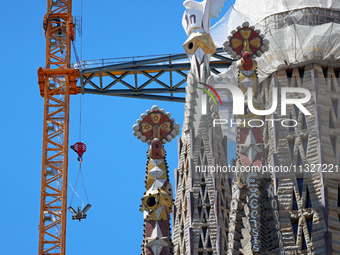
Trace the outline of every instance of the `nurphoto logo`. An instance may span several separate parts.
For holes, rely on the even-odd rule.
[[[203,90],[206,94],[204,94],[203,95],[201,100],[202,110],[202,115],[206,115],[207,113],[207,96],[205,95],[208,94],[210,96],[214,102],[214,103],[217,107],[217,103],[215,98],[211,92],[210,92],[206,89],[199,87],[197,88]],[[222,107],[222,102],[220,97],[216,90],[210,85],[204,83],[198,82],[200,84],[211,90],[215,94],[219,101]]]
[[[311,92],[304,88],[293,88],[285,87],[281,89],[281,115],[287,115],[287,111],[286,108],[288,104],[294,105],[303,113],[307,116],[312,114],[302,105],[308,102],[311,98]],[[249,87],[247,91],[247,100],[249,111],[254,114],[262,116],[269,115],[275,112],[277,108],[278,102],[278,88],[272,88],[272,98],[273,102],[271,108],[266,110],[260,110],[256,109],[253,105],[252,94],[252,87]],[[233,85],[229,85],[225,84],[224,86],[231,92],[233,100],[233,115],[244,115],[244,100],[245,102],[243,91],[238,87]],[[222,107],[222,102],[219,95],[215,89],[211,86],[207,84],[199,82],[201,84],[210,89],[217,97]],[[207,111],[206,112],[207,103],[205,94],[203,94],[202,99],[202,114],[205,115]],[[287,95],[289,93],[298,93],[306,95],[304,98],[288,98]],[[212,94],[207,90],[203,88],[197,87],[207,93],[213,100],[215,105],[217,106],[216,100]]]
[[[277,109],[278,103],[278,88],[272,88],[272,104],[270,109],[259,110],[254,107],[252,96],[253,94],[253,88],[249,87],[244,95],[240,88],[234,85],[224,84],[224,87],[229,90],[232,96],[232,112],[234,116],[239,115],[245,115],[245,97],[246,95],[248,108],[249,112],[259,116],[267,116],[274,113]],[[307,103],[311,98],[311,92],[304,88],[290,87],[284,87],[280,89],[280,99],[281,105],[280,114],[284,116],[287,115],[287,105],[294,105],[298,109],[306,116],[311,115],[311,114],[303,104]],[[231,128],[234,125],[246,125],[246,121],[248,121],[248,126],[253,127],[260,127],[264,125],[264,121],[259,119],[253,120],[237,119],[236,121],[233,119],[229,120],[225,119],[213,119],[214,126],[218,125],[227,124],[229,123]],[[217,102],[212,93],[206,89],[198,87],[206,93],[202,95],[201,103],[202,109],[202,116],[207,114],[207,94],[213,99],[215,105],[217,106]],[[281,125],[285,127],[293,127],[297,126],[297,121],[293,119],[281,119]],[[222,107],[222,102],[220,97],[216,90],[210,85],[204,83],[200,83],[213,92],[219,100]],[[280,121],[277,119],[265,119],[271,122],[273,126],[275,121]],[[295,94],[299,94],[299,98],[288,96],[294,93]]]

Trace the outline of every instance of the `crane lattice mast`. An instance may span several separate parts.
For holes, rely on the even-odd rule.
[[[44,18],[44,25],[46,40],[46,63],[45,68],[38,68],[38,76],[41,95],[44,97],[44,118],[43,133],[42,166],[41,203],[40,212],[39,239],[39,255],[52,254],[65,255],[66,224],[67,194],[68,148],[69,118],[69,100],[70,94],[77,94],[79,91],[76,86],[76,78],[80,76],[78,70],[70,68],[71,42],[74,38],[71,0],[47,0],[47,13]]]
[[[108,64],[99,68],[104,72],[97,73],[97,68],[85,68],[76,69],[71,67],[71,44],[74,39],[74,26],[72,14],[72,0],[47,0],[47,12],[44,18],[44,25],[46,40],[46,61],[45,68],[38,68],[38,81],[40,89],[40,93],[44,98],[44,115],[42,161],[41,201],[40,210],[39,239],[39,255],[51,254],[56,255],[65,255],[67,198],[68,152],[69,118],[69,105],[70,95],[79,93],[88,94],[113,95],[121,97],[127,97],[180,102],[184,102],[184,98],[174,97],[173,93],[185,93],[184,85],[186,81],[186,75],[185,71],[189,69],[189,63],[175,63],[171,62],[184,58],[186,54],[178,54],[160,57],[156,57],[139,61],[126,62],[116,65]],[[224,68],[230,65],[231,60],[221,55],[215,54],[216,61],[211,64],[218,74],[217,68]],[[160,81],[158,77],[169,72],[168,85]],[[134,77],[134,87],[123,80],[128,74]],[[103,84],[102,75],[115,79],[107,85]],[[141,84],[137,80],[137,75],[146,76],[149,80]],[[172,77],[176,73],[181,79],[177,82],[173,83]],[[100,78],[100,84],[96,85],[93,80],[96,76]],[[126,91],[119,88],[116,84],[121,84],[127,87]],[[86,89],[85,85],[91,85],[94,89]],[[75,85],[80,77],[80,86]],[[164,96],[164,93],[169,93],[169,96]]]

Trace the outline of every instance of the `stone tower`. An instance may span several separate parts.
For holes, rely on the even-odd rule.
[[[212,99],[208,100],[206,94],[216,93],[210,71],[209,62],[212,55],[215,51],[215,46],[210,35],[210,17],[216,17],[224,1],[210,1],[204,0],[203,2],[187,1],[183,3],[186,8],[183,18],[183,26],[189,38],[183,45],[191,64],[191,69],[188,74],[186,93],[185,112],[182,136],[179,140],[179,165],[175,173],[175,179],[176,195],[173,218],[173,231],[174,254],[210,255],[215,254],[227,254],[228,219],[230,199],[229,175],[207,171],[208,166],[227,165],[227,139],[223,135],[221,129],[213,127],[212,120],[219,117],[217,108]]]
[[[280,254],[336,254],[340,249],[340,183],[339,172],[340,150],[340,122],[339,118],[340,82],[340,40],[340,1],[309,0],[299,1],[287,0],[273,1],[261,0],[256,2],[256,6],[250,1],[238,0],[227,14],[229,18],[224,19],[213,28],[210,35],[209,20],[214,14],[209,11],[221,5],[221,1],[205,1],[201,2],[187,1],[184,4],[187,9],[183,17],[183,25],[189,37],[184,46],[191,63],[191,69],[188,75],[185,117],[182,136],[179,142],[179,167],[176,171],[176,198],[174,208],[174,231],[173,236],[174,254]],[[263,125],[260,130],[262,157],[262,165],[282,168],[267,174],[260,184],[262,191],[259,201],[261,207],[257,221],[261,237],[259,244],[262,248],[260,253],[253,244],[254,236],[248,236],[255,226],[249,222],[249,186],[235,186],[235,180],[240,179],[236,174],[201,171],[206,166],[227,165],[227,156],[226,135],[231,133],[223,127],[212,125],[214,119],[226,119],[224,107],[228,107],[228,98],[221,95],[223,106],[216,107],[213,100],[206,100],[205,89],[211,93],[223,95],[225,91],[223,84],[241,85],[241,72],[247,78],[251,78],[249,72],[243,72],[234,65],[224,73],[214,77],[210,75],[209,62],[216,46],[223,46],[229,35],[236,34],[230,30],[242,25],[245,21],[261,30],[270,43],[270,47],[256,63],[256,96],[264,109],[270,109],[274,102],[275,94],[280,99],[283,89],[301,88],[310,91],[311,98],[303,105],[310,115],[306,114],[298,107],[287,103],[286,114],[281,111],[282,104],[279,99],[276,111],[263,116]],[[234,138],[227,137],[237,142],[236,167],[240,166],[244,151],[241,136],[242,131],[239,127]],[[302,99],[303,95],[293,92],[288,98]],[[272,211],[276,216],[267,217]],[[256,136],[252,141],[258,143]],[[283,125],[289,122],[295,125]],[[239,203],[235,205],[235,198]]]
[[[237,30],[232,31],[228,39],[224,44],[226,49],[233,59],[237,59],[236,64],[238,71],[238,79],[237,86],[224,84],[233,94],[233,111],[234,119],[228,120],[235,123],[237,131],[236,141],[237,145],[236,158],[236,171],[233,175],[231,210],[229,218],[228,254],[284,254],[279,218],[277,207],[277,199],[274,194],[273,183],[270,173],[261,170],[268,168],[266,151],[264,145],[264,119],[263,112],[267,112],[264,101],[260,93],[261,89],[257,76],[257,58],[261,57],[263,53],[269,50],[269,42],[261,32],[253,26],[250,26],[249,22],[243,22],[242,27],[238,25]],[[216,121],[220,123],[229,121],[224,119]],[[248,98],[247,102],[244,98]]]
[[[285,115],[281,110],[281,103],[279,99],[277,110],[272,114],[265,116],[265,123],[263,131],[265,153],[267,165],[285,167],[290,170],[274,172],[271,176],[275,187],[274,191],[277,197],[283,246],[286,254],[337,254],[339,249],[339,231],[340,227],[339,216],[340,197],[339,188],[340,181],[338,168],[339,162],[340,135],[339,110],[339,72],[340,46],[339,42],[340,20],[340,1],[258,1],[256,4],[259,11],[255,13],[248,1],[236,1],[234,7],[235,13],[239,12],[240,16],[236,15],[230,21],[230,25],[245,18],[263,31],[265,36],[270,42],[269,50],[258,60],[259,91],[266,110],[273,105],[273,91],[277,88],[277,96],[280,100],[283,89],[291,90],[297,88],[305,89],[311,93],[311,98],[303,105],[311,115],[304,114],[299,107],[288,103]],[[284,126],[281,122],[288,119],[296,123],[295,127]],[[305,95],[292,93],[286,97],[301,99]],[[278,120],[272,125],[271,119]]]

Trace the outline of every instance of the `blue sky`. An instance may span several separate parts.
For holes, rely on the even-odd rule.
[[[0,8],[2,12],[0,26],[2,33],[1,47],[2,93],[0,93],[1,124],[0,129],[0,167],[2,183],[0,187],[1,208],[0,212],[1,226],[0,230],[1,246],[1,254],[16,255],[38,254],[38,233],[40,198],[42,135],[43,115],[43,99],[39,93],[37,78],[37,68],[45,65],[45,40],[42,24],[46,9],[47,1],[38,0],[33,2],[21,1],[0,1]],[[153,105],[154,101],[87,95],[82,95],[82,140],[88,147],[82,166],[88,195],[92,206],[88,213],[88,218],[82,222],[72,221],[69,213],[67,220],[67,254],[140,254],[141,248],[143,219],[139,207],[144,190],[144,181],[147,145],[136,139],[132,134],[132,127],[139,116]],[[83,45],[82,52],[83,60],[118,57],[149,55],[175,53],[184,53],[182,46],[187,37],[181,25],[181,20],[184,9],[181,1],[160,1],[152,0],[112,1],[106,0],[89,1],[83,0]],[[79,95],[71,96],[70,129],[70,144],[77,142],[79,135]],[[156,102],[160,107],[171,113],[178,123],[182,125],[185,105],[180,103]],[[173,183],[173,170],[177,165],[177,141],[166,144],[170,174]],[[69,182],[74,186],[78,165],[76,153],[69,151]],[[73,16],[80,15],[80,0],[73,2],[74,8]],[[220,17],[230,8],[231,2],[226,2]],[[74,208],[82,203],[75,198],[73,204]],[[77,38],[77,48],[80,55],[79,37]],[[79,188],[79,194],[84,197],[83,191]],[[69,200],[72,193],[69,188]]]

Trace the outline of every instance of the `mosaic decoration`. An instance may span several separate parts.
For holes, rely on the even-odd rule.
[[[259,57],[265,52],[269,49],[269,40],[264,39],[264,35],[262,35],[260,30],[255,30],[255,26],[249,26],[249,22],[244,22],[241,27],[237,27],[237,30],[233,30],[231,33],[232,35],[228,37],[228,41],[224,42],[224,48],[227,53],[228,51],[232,58],[242,59],[241,58],[246,51],[254,58]]]
[[[145,113],[141,114],[141,119],[138,119],[137,122],[133,127],[133,135],[140,139],[144,143],[151,144],[151,142],[154,138],[158,138],[164,144],[171,141],[174,138],[180,133],[179,128],[180,128],[179,124],[175,123],[173,118],[171,118],[171,113],[165,113],[165,109],[161,109],[157,106],[153,106],[151,110],[152,111],[148,110],[145,115]]]
[[[189,36],[189,37],[183,46],[185,50],[188,55],[193,55],[200,48],[207,54],[213,54],[216,50],[216,48],[210,34],[206,34],[194,33]]]

